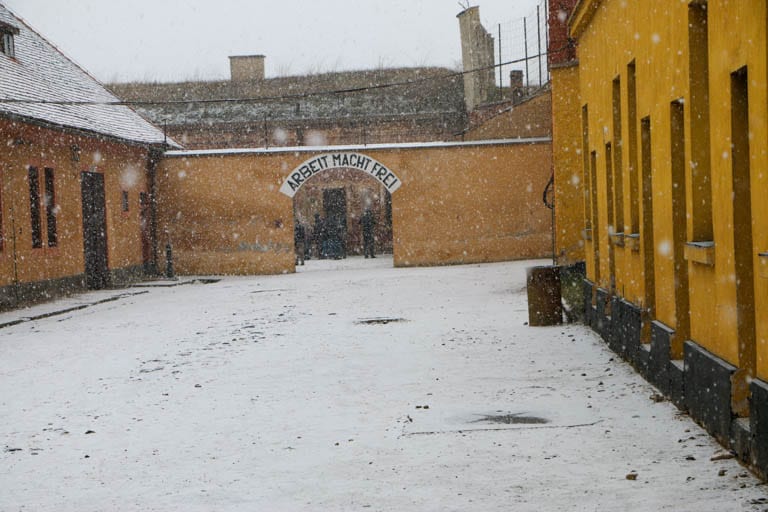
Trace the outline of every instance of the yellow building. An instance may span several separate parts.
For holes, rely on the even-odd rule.
[[[0,309],[65,293],[120,284],[141,278],[155,267],[153,187],[154,168],[161,152],[166,146],[163,133],[125,106],[115,105],[118,100],[89,75],[7,9],[0,4],[0,139],[3,149],[0,159]]]
[[[570,36],[578,46],[577,91],[581,131],[582,181],[585,185],[583,228],[587,268],[585,295],[588,322],[624,357],[720,440],[765,474],[768,468],[768,204],[760,200],[768,191],[768,139],[766,0],[580,0],[569,15]],[[554,148],[558,148],[561,141],[555,102]],[[561,115],[575,117],[573,106]]]

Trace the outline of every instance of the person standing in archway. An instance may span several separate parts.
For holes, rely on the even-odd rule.
[[[325,255],[323,249],[323,245],[325,234],[324,222],[319,213],[314,213],[314,223],[312,227],[312,244],[315,248],[315,257],[318,259],[324,259]]]
[[[306,232],[304,227],[299,218],[296,218],[294,228],[294,240],[296,259],[296,265],[304,265],[305,252],[306,236]]]
[[[376,223],[375,217],[374,216],[370,209],[366,209],[361,217],[360,222],[362,227],[363,237],[363,246],[365,258],[375,258],[374,243],[374,230]]]

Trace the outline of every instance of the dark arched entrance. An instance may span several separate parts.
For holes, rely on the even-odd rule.
[[[397,190],[401,183],[399,178],[383,164],[361,153],[349,152],[319,154],[304,162],[292,171],[281,187],[281,191],[293,199],[294,222],[303,225],[307,239],[307,251],[313,258],[322,254],[322,246],[316,225],[317,215],[321,218],[328,231],[338,234],[342,246],[334,255],[358,255],[363,253],[363,241],[361,217],[369,209],[376,221],[374,232],[376,253],[392,253],[392,212],[391,193]]]

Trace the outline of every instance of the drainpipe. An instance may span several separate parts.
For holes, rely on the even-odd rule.
[[[18,269],[18,260],[16,240],[16,235],[15,218],[13,204],[11,204],[10,211],[12,234],[12,243],[13,263],[13,267],[14,275],[13,282],[14,296],[17,303],[20,301],[19,292]]]
[[[159,159],[163,154],[158,151],[150,148],[148,155],[148,183],[150,211],[150,224],[151,262],[152,271],[155,275],[159,274],[158,255],[157,218],[157,195],[156,174],[157,164]]]
[[[551,226],[552,248],[552,254],[553,266],[557,266],[556,244],[555,239],[556,235],[555,228],[555,206],[554,183],[554,170],[544,190],[542,199],[545,206],[551,210]]]

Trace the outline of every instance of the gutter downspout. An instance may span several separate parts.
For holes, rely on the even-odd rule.
[[[12,237],[13,268],[14,275],[13,280],[13,286],[15,299],[18,304],[20,299],[19,294],[18,267],[18,261],[16,237],[16,231],[14,209],[12,200],[11,199],[10,215],[11,219]]]

